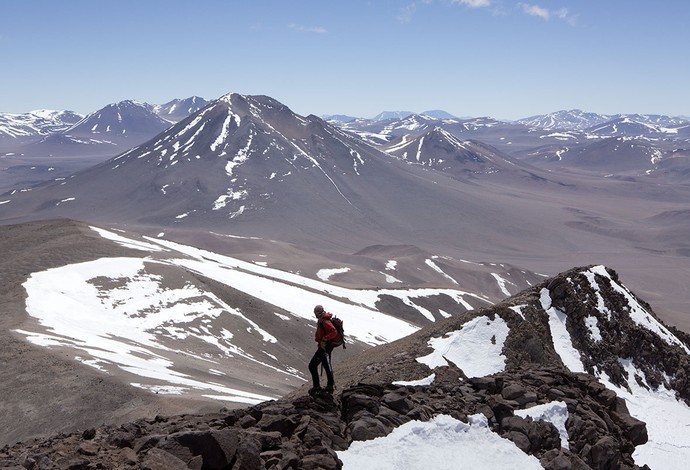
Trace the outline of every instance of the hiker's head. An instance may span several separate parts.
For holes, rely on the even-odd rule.
[[[325,312],[323,306],[319,305],[316,305],[314,308],[314,313],[317,318],[320,318],[324,313]]]

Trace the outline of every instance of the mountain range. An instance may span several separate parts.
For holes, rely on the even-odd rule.
[[[688,447],[681,437],[666,438],[655,416],[666,405],[680,418],[687,410],[688,332],[686,274],[688,267],[688,123],[655,116],[619,116],[601,121],[580,111],[557,116],[571,128],[499,121],[488,117],[464,119],[429,112],[385,119],[325,120],[314,115],[300,116],[272,97],[229,94],[209,102],[192,98],[157,107],[131,101],[113,104],[62,129],[28,139],[11,137],[16,150],[0,155],[4,193],[0,195],[1,271],[6,288],[0,297],[5,314],[0,323],[2,367],[5,422],[0,462],[9,465],[78,465],[110,465],[120,457],[135,465],[152,466],[152,458],[196,468],[240,467],[245,454],[264,467],[338,468],[350,443],[384,436],[403,423],[449,415],[499,434],[546,468],[676,468],[672,449]],[[313,305],[321,303],[345,319],[349,347],[336,355],[339,393],[316,401],[305,396],[305,366],[313,352]],[[513,419],[532,406],[545,406],[571,417],[566,424],[536,425],[538,418]],[[72,149],[117,147],[114,156],[69,150],[60,158],[38,150],[53,141]],[[223,458],[200,451],[208,429],[223,431]],[[14,440],[87,430],[42,444],[10,446]],[[208,417],[152,419],[156,415],[210,412],[221,403],[232,409]],[[319,408],[329,416],[312,435],[304,422]],[[44,174],[29,176],[36,161],[43,161]],[[61,175],[50,165],[62,162]]]
[[[191,97],[183,100],[175,99],[163,105],[152,105],[129,100],[110,104],[86,116],[69,111],[38,110],[25,114],[0,113],[0,181],[0,192],[14,185],[33,186],[48,179],[64,177],[112,157],[155,136],[175,122],[197,111],[207,103],[203,98]]]
[[[624,270],[634,284],[647,287],[676,322],[685,322],[680,306],[685,296],[677,281],[684,268],[687,239],[682,234],[680,217],[688,197],[682,178],[688,173],[682,139],[654,141],[641,136],[629,142],[621,138],[580,136],[528,128],[487,118],[438,121],[419,115],[381,123],[333,125],[315,116],[299,116],[273,98],[230,94],[216,100],[148,141],[107,161],[34,188],[21,186],[0,196],[0,217],[6,224],[57,216],[130,227],[151,235],[164,231],[186,243],[196,236],[198,226],[222,234],[278,240],[313,250],[351,254],[372,246],[413,246],[457,259],[490,260],[521,267],[524,271],[552,273],[562,267],[564,254],[592,263],[602,262]],[[649,271],[636,269],[633,260],[648,259]],[[375,146],[361,134],[382,136]],[[656,216],[676,213],[658,225]],[[664,270],[655,270],[663,254]]]

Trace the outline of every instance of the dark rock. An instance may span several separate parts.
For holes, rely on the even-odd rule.
[[[336,470],[342,468],[342,462],[334,456],[329,454],[317,454],[315,455],[310,455],[306,456],[301,460],[299,468],[305,470],[329,470],[333,469]]]
[[[498,396],[492,396],[487,400],[487,404],[490,406],[493,416],[497,423],[502,423],[503,418],[513,416],[515,407],[509,402],[503,400],[501,396],[497,395]]]
[[[503,388],[501,392],[502,397],[507,400],[514,400],[519,397],[523,396],[526,392],[525,388],[519,384],[511,384]]]
[[[293,452],[288,451],[284,452],[281,460],[278,465],[278,468],[283,469],[293,469],[297,468],[300,460],[298,455]]]
[[[256,435],[252,435],[246,437],[240,442],[237,455],[238,455],[237,461],[233,467],[233,470],[254,470],[262,468],[261,456],[261,443]]]
[[[495,378],[491,377],[477,377],[469,379],[469,383],[476,389],[481,390],[485,390],[492,394],[497,393],[498,389]]]
[[[344,393],[342,397],[344,410],[343,410],[345,419],[348,421],[364,411],[374,414],[378,414],[379,401],[377,397],[367,395],[360,393],[354,393],[346,394]]]
[[[433,418],[435,412],[431,408],[425,405],[419,405],[412,409],[406,416],[412,420],[428,421]]]
[[[556,457],[550,460],[546,461],[546,459],[542,457],[541,463],[545,470],[572,470],[572,462],[565,455],[559,454]]]
[[[646,424],[630,415],[625,415],[616,413],[616,416],[621,427],[623,428],[624,434],[635,446],[647,443],[648,439]]]
[[[188,470],[187,464],[178,458],[161,449],[153,448],[148,450],[142,462],[141,468],[144,470]]]
[[[381,421],[370,415],[365,415],[350,424],[349,429],[349,433],[352,439],[356,441],[364,441],[387,435],[389,430]]]
[[[394,428],[399,426],[405,423],[410,421],[410,418],[405,415],[395,411],[385,406],[381,406],[379,410],[377,417],[388,428]]]
[[[278,432],[273,431],[269,432],[249,432],[244,435],[257,439],[260,444],[262,451],[277,449],[280,447],[282,441],[281,439],[282,435]]]
[[[508,431],[504,436],[513,442],[521,450],[526,453],[528,453],[530,449],[531,445],[529,438],[521,432],[517,431]]]
[[[291,416],[274,415],[265,413],[261,419],[256,425],[258,427],[263,431],[273,432],[272,431],[278,432],[283,436],[287,437],[291,436],[298,424],[295,417]]]
[[[540,453],[552,449],[559,449],[569,443],[565,442],[561,442],[561,437],[558,431],[552,423],[541,421],[531,422],[528,432],[528,436],[532,444],[531,453]]]
[[[523,418],[519,416],[510,416],[505,418],[501,422],[501,429],[505,431],[517,431],[523,434],[527,435],[529,428],[528,422]]]
[[[391,392],[383,396],[381,401],[387,405],[391,409],[401,414],[407,414],[414,406],[412,402],[405,394],[398,392]]]
[[[138,439],[134,442],[133,449],[137,454],[146,452],[149,449],[156,446],[161,439],[166,437],[163,435],[153,434]]]
[[[86,470],[89,468],[90,464],[89,460],[85,458],[75,458],[70,460],[63,464],[59,463],[59,468],[65,468],[69,470]]]
[[[592,467],[596,469],[606,470],[610,469],[617,468],[621,455],[618,444],[612,436],[605,436],[600,439],[592,446],[590,454]]]
[[[138,460],[138,458],[136,453],[132,448],[124,447],[117,456],[116,461],[124,465],[128,465],[132,466],[136,464]]]
[[[94,428],[89,428],[82,433],[82,438],[86,440],[90,440],[94,438],[96,434],[96,429]]]
[[[608,407],[612,405],[615,401],[617,397],[616,393],[612,390],[606,388],[596,395],[596,397],[604,406]]]
[[[187,464],[196,456],[201,456],[204,468],[223,468],[233,461],[237,451],[239,439],[238,432],[233,428],[217,431],[187,432],[176,433],[160,439],[155,446],[175,456]]]
[[[248,414],[246,415],[245,415],[237,421],[237,423],[240,427],[244,428],[248,428],[255,425],[257,421],[254,417]]]
[[[525,394],[521,396],[516,398],[515,400],[521,407],[525,407],[525,405],[537,403],[539,397],[538,396],[536,392],[527,390]]]
[[[296,435],[301,438],[303,437],[303,434],[309,425],[311,421],[311,417],[307,415],[305,415],[300,418],[300,421],[297,426],[293,432],[293,435]]]
[[[546,470],[591,470],[591,467],[576,455],[565,449],[554,449],[544,453],[539,461]]]
[[[79,444],[77,451],[79,454],[87,456],[94,456],[98,454],[100,448],[98,444],[93,442],[83,442]]]
[[[264,468],[270,468],[274,466],[278,468],[283,457],[283,452],[280,450],[272,450],[263,452],[259,455],[262,462],[263,462]]]

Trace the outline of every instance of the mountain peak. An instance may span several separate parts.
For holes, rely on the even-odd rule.
[[[154,105],[153,108],[154,112],[164,119],[171,122],[178,122],[201,109],[208,104],[208,101],[203,98],[196,96],[192,96],[185,99],[174,99],[162,105]]]
[[[372,118],[373,121],[382,121],[396,119],[404,119],[415,113],[408,111],[385,111],[380,113]]]
[[[112,103],[97,111],[88,115],[64,132],[70,135],[80,137],[93,138],[96,134],[111,140],[123,141],[121,140],[131,141],[129,135],[133,136],[135,143],[139,143],[142,135],[146,138],[156,134],[168,127],[170,123],[156,115],[150,105],[133,100],[124,100],[116,103]]]

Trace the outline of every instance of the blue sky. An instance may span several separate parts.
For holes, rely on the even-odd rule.
[[[70,109],[85,114],[126,98],[155,104],[195,95],[211,100],[230,92],[270,95],[300,114],[345,114],[369,118],[384,110],[426,111],[440,108],[458,116],[490,116],[507,120],[572,108],[601,113],[648,113],[690,116],[690,33],[690,3],[685,0],[646,1],[640,0],[419,0],[341,1],[123,0],[113,1],[53,0],[0,0],[0,112],[23,113],[37,108]]]

